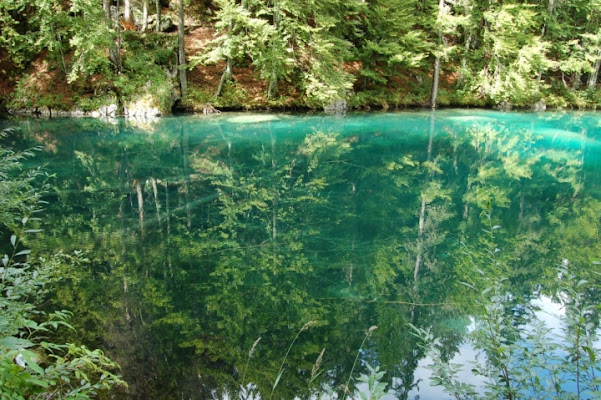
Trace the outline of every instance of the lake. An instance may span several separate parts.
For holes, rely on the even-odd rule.
[[[314,398],[349,382],[354,399],[367,387],[356,379],[369,373],[368,366],[381,368],[390,398],[435,399],[442,397],[441,389],[430,384],[425,367],[431,358],[410,326],[429,330],[440,340],[443,358],[463,363],[472,361],[476,351],[466,342],[481,312],[477,299],[487,283],[503,277],[503,292],[516,325],[527,327],[534,312],[555,324],[564,312],[557,299],[559,268],[568,266],[574,278],[587,280],[583,302],[596,306],[600,300],[601,218],[601,114],[584,112],[508,113],[480,110],[445,110],[432,112],[350,113],[344,116],[293,114],[232,114],[167,117],[153,123],[89,119],[34,119],[1,123],[20,128],[4,141],[17,149],[41,145],[43,150],[26,164],[43,166],[53,177],[43,218],[44,232],[35,239],[37,248],[68,253],[82,250],[86,260],[69,265],[51,307],[72,310],[78,335],[66,331],[63,338],[99,347],[120,364],[129,389],[116,397],[136,399]]]

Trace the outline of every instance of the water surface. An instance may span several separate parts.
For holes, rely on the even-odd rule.
[[[439,398],[440,392],[429,386],[423,367],[428,362],[408,324],[431,329],[442,339],[447,356],[464,361],[472,356],[464,341],[474,314],[474,292],[461,282],[473,282],[479,273],[508,278],[517,310],[528,308],[531,300],[555,293],[558,265],[566,258],[577,275],[596,281],[594,260],[601,258],[601,115],[594,113],[502,113],[475,109],[428,112],[350,114],[343,117],[283,114],[226,114],[210,117],[189,116],[165,118],[152,124],[86,119],[28,120],[20,123],[22,135],[11,135],[7,141],[22,148],[40,144],[45,149],[31,164],[44,164],[55,177],[44,222],[46,230],[39,240],[48,250],[84,251],[89,261],[71,267],[74,278],[63,282],[57,293],[56,306],[73,310],[80,341],[100,347],[121,364],[129,385],[128,398],[142,399],[268,398],[283,362],[283,372],[272,398],[307,398],[329,385],[336,388],[348,381],[357,353],[369,327],[378,326],[361,349],[352,377],[367,373],[367,365],[380,366],[391,391],[390,398]],[[493,241],[499,262],[492,266],[485,254]],[[312,368],[324,348],[318,376],[312,378]],[[590,302],[598,302],[598,290],[590,291]],[[495,225],[494,238],[485,232]]]

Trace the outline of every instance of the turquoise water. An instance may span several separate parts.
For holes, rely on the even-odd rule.
[[[503,113],[479,110],[448,110],[432,112],[352,113],[342,117],[286,114],[225,114],[209,117],[189,116],[165,118],[155,123],[64,119],[20,121],[20,131],[5,140],[14,147],[42,146],[43,150],[31,163],[55,173],[39,245],[50,250],[84,250],[89,262],[75,268],[75,277],[58,287],[54,305],[73,310],[79,341],[100,347],[121,364],[130,389],[119,396],[133,398],[269,398],[280,367],[283,372],[272,398],[307,398],[350,381],[352,389],[369,365],[381,367],[392,398],[440,398],[441,392],[428,383],[427,356],[407,324],[434,331],[444,345],[445,357],[465,362],[474,355],[465,338],[478,315],[474,292],[462,283],[476,282],[481,275],[507,278],[514,308],[526,325],[533,299],[550,299],[557,289],[557,267],[567,259],[574,274],[591,282],[586,301],[598,305],[598,265],[591,263],[601,257],[601,113]],[[312,377],[312,368],[324,348],[319,374]],[[360,350],[367,329],[377,326]],[[494,264],[487,255],[492,244],[496,255]]]

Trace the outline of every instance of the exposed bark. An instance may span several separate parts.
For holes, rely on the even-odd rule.
[[[184,33],[184,9],[183,0],[178,0],[178,24],[179,22],[178,31],[178,39],[179,49],[178,54],[179,66],[180,88],[180,93],[183,98],[187,90],[186,57],[185,50]]]

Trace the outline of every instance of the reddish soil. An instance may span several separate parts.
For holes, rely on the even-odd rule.
[[[238,83],[246,89],[249,98],[254,102],[264,102],[267,89],[267,82],[261,79],[251,68],[234,65],[232,73],[234,81]],[[207,88],[211,93],[216,90],[226,65],[224,61],[211,65],[199,65],[189,72],[188,79],[194,86]],[[197,27],[189,32],[186,36],[185,40],[186,50],[188,57],[200,54],[208,48],[215,35],[215,31],[211,28],[207,27]]]
[[[5,98],[13,91],[15,83],[12,76],[12,72],[14,71],[14,66],[8,59],[8,53],[6,49],[0,48],[0,99]]]

